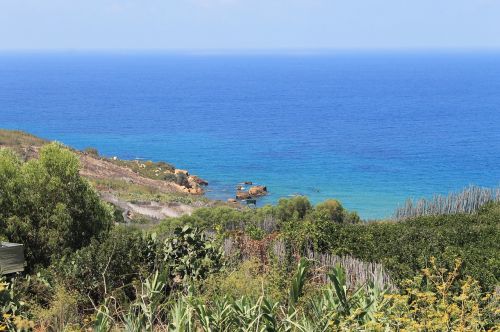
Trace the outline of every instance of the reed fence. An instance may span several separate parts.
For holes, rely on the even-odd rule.
[[[481,207],[490,202],[500,202],[500,187],[496,188],[485,188],[472,185],[459,192],[454,192],[447,195],[436,195],[429,199],[424,198],[416,200],[408,199],[403,206],[398,207],[393,215],[393,219],[400,220],[421,216],[440,215],[447,214],[466,213],[471,214],[476,212]]]
[[[256,250],[247,250],[247,247],[255,248],[254,241],[243,241],[231,237],[225,239],[223,247],[226,256],[231,257],[237,256],[240,260],[246,260],[255,257],[262,261],[274,258],[280,263],[286,263],[291,257],[294,261],[298,261],[302,257],[308,258],[312,264],[311,269],[315,281],[323,283],[328,282],[328,273],[338,264],[343,267],[346,273],[346,280],[347,286],[351,289],[367,283],[371,283],[383,289],[395,290],[397,289],[389,274],[385,269],[382,264],[363,261],[348,255],[344,256],[338,256],[327,253],[321,253],[309,248],[299,253],[290,254],[284,241],[280,239],[274,239],[267,244]]]

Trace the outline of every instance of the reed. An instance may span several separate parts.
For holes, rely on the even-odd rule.
[[[424,216],[465,213],[470,214],[474,213],[487,203],[492,202],[500,202],[500,187],[496,188],[486,188],[472,185],[459,192],[453,192],[446,195],[436,195],[429,199],[423,198],[417,200],[409,199],[401,206],[397,208],[392,218],[399,221],[405,219]]]

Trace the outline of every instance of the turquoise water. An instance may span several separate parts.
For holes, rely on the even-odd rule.
[[[0,127],[23,130],[79,148],[94,146],[104,155],[169,161],[209,180],[209,197],[225,199],[234,195],[234,187],[239,182],[248,180],[267,185],[271,194],[258,204],[277,202],[278,198],[302,193],[316,202],[332,197],[340,199],[348,208],[356,210],[365,218],[386,217],[408,197],[417,197],[457,190],[472,183],[488,187],[500,184],[500,53],[350,53],[307,55],[196,55],[170,54],[85,54],[73,53],[17,54],[0,54]]]

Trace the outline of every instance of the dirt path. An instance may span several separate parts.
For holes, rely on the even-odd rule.
[[[141,204],[132,203],[122,200],[111,193],[101,193],[101,199],[116,206],[124,211],[123,216],[126,221],[130,221],[130,213],[137,214],[156,220],[161,220],[167,217],[178,217],[186,214],[190,215],[194,209],[192,206],[179,203],[170,203],[166,204],[155,202],[145,202]]]

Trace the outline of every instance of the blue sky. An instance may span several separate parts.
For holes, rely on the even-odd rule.
[[[500,0],[0,0],[0,50],[37,49],[45,50],[56,49],[134,49],[138,50],[159,49],[192,49],[196,50],[225,49],[243,50],[258,49],[378,49],[450,48],[471,49],[481,48],[500,49]]]

